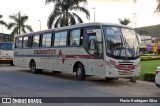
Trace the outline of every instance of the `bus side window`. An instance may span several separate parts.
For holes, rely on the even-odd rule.
[[[51,43],[52,33],[49,33],[41,35],[43,36],[42,39],[42,47],[50,47],[51,45]]]
[[[93,55],[97,55],[97,51],[96,38],[96,33],[92,33],[88,34],[89,36],[89,53]]]
[[[17,37],[19,38],[16,38],[15,48],[22,48],[22,37]]]
[[[54,46],[66,46],[67,42],[67,31],[63,31],[55,33],[54,44]]]
[[[40,35],[34,35],[33,38],[32,47],[39,47],[39,45]]]
[[[23,40],[23,48],[28,48],[29,47],[28,42],[28,37],[24,37]]]
[[[81,37],[82,39],[81,34],[81,30],[79,29],[74,30],[70,31],[69,42],[70,40],[69,45],[75,46],[73,45],[81,45]]]

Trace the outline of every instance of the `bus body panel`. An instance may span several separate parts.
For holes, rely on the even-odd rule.
[[[123,60],[117,60],[112,58],[108,58],[107,60],[106,58],[105,64],[106,62],[105,69],[105,77],[110,77],[112,78],[121,76],[122,77],[129,77],[127,76],[132,77],[139,76],[140,74],[140,60],[139,58],[135,60],[130,60],[127,62]],[[112,63],[115,62],[115,64]]]
[[[55,55],[41,55],[37,56],[40,58],[37,58],[36,54],[33,53],[38,50],[36,49],[24,49],[20,51],[17,49],[14,50],[15,55],[16,53],[14,60],[14,64],[21,67],[29,67],[30,61],[33,60],[34,60],[36,64],[36,68],[39,69],[45,69],[51,71],[63,71],[69,73],[73,73],[73,67],[77,61],[83,64],[86,71],[86,75],[96,75],[105,77],[104,76],[104,61],[101,59],[94,59],[87,57],[90,55],[84,50],[85,49],[81,47],[77,49],[77,47],[72,47],[74,48],[50,48],[52,51],[53,49],[57,52],[56,53]],[[49,50],[46,48],[42,48],[44,49],[37,49],[40,51]]]
[[[67,45],[63,47],[64,46],[56,46],[46,47],[41,47],[33,48],[35,47],[23,48],[15,48],[14,53],[15,58],[14,59],[14,64],[18,66],[25,67],[29,67],[30,65],[31,60],[35,61],[37,70],[38,69],[45,69],[51,71],[60,71],[70,73],[72,73],[76,70],[72,70],[77,62],[81,63],[84,67],[85,71],[85,75],[94,75],[102,77],[109,77],[113,78],[118,77],[130,77],[139,76],[140,72],[139,73],[140,68],[139,63],[140,65],[140,58],[130,60],[120,59],[115,59],[106,55],[106,43],[104,40],[104,34],[102,30],[102,24],[98,23],[99,24],[95,23],[93,25],[89,23],[89,28],[87,24],[82,24],[64,28],[60,28],[44,31],[27,34],[21,35],[17,37],[17,38],[25,36],[30,36],[33,40],[33,36],[39,34],[40,34],[41,37],[44,33],[53,33],[54,37],[56,32],[63,32],[63,30],[66,30],[68,34],[73,30],[82,28],[83,30],[83,43],[82,45],[74,46],[69,46],[67,42],[71,40],[66,41]],[[94,39],[93,35],[92,30],[96,28],[100,28],[102,34],[97,36],[102,36],[102,41],[97,43],[101,44],[103,53],[102,54],[103,56],[94,55],[89,52],[89,36]],[[111,26],[121,27],[130,28],[126,26],[115,25],[108,25]],[[98,53],[101,52],[97,48]],[[40,46],[41,44],[43,42],[40,42]],[[39,38],[42,39],[42,37]],[[54,38],[53,36],[52,39]]]
[[[12,43],[4,42],[0,42],[0,63],[8,63],[12,65],[13,63],[13,44]]]

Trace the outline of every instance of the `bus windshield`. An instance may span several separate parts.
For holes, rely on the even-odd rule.
[[[11,43],[0,43],[0,50],[13,50],[13,44]]]
[[[106,47],[106,54],[111,57],[116,58],[134,58],[138,56],[139,54],[138,40],[135,32],[133,31],[135,30],[124,28],[114,27],[110,27],[106,26],[108,27],[103,27],[105,39]]]

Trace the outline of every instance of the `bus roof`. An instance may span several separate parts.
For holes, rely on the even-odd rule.
[[[105,25],[110,26],[116,26],[128,28],[132,29],[134,29],[130,27],[125,25],[119,24],[110,23],[98,22],[92,22],[88,23],[81,23],[74,25],[66,26],[58,28],[51,29],[40,31],[28,33],[18,35],[15,37],[24,36],[33,35],[37,35],[43,33],[47,33],[56,31],[68,29],[73,28],[81,27],[94,26],[101,26]]]

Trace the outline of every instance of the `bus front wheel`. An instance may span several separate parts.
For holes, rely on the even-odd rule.
[[[82,64],[79,63],[77,66],[76,70],[76,74],[77,80],[85,80],[86,79],[85,70]]]

